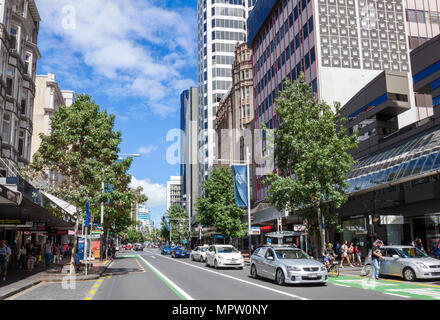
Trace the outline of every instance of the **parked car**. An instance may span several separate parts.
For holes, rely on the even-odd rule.
[[[409,281],[414,281],[418,279],[436,279],[440,278],[440,261],[430,257],[416,247],[408,246],[382,246],[383,258],[379,273],[380,275],[397,276]],[[370,249],[365,261],[364,274],[368,276],[373,275],[374,269],[372,262],[372,254]]]
[[[276,281],[277,284],[282,285],[289,283],[318,283],[324,285],[328,282],[328,275],[326,267],[321,263],[315,260],[300,249],[286,246],[266,246],[256,249],[251,257],[251,268],[250,273],[253,278],[264,277]]]
[[[206,256],[205,261],[207,266],[214,266],[214,268],[225,267],[235,267],[243,270],[244,264],[244,259],[240,252],[236,248],[231,245],[211,245],[206,252]]]
[[[204,262],[206,259],[206,253],[209,247],[210,246],[206,245],[204,246],[199,246],[195,248],[195,249],[191,251],[191,256],[190,256],[192,261],[196,260],[197,261]]]
[[[164,245],[161,249],[161,254],[164,255],[171,255],[173,251],[173,247],[169,245]]]
[[[175,258],[189,258],[190,255],[187,249],[183,246],[177,246],[173,248],[172,253],[172,257]]]
[[[125,250],[131,250],[132,249],[131,244],[126,244],[125,246]]]

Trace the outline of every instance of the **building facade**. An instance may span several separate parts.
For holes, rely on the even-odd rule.
[[[202,185],[216,159],[216,143],[214,135],[215,129],[215,118],[218,104],[232,84],[232,65],[234,61],[235,44],[246,42],[246,20],[249,12],[253,7],[255,0],[198,0],[197,7],[198,31],[198,95],[199,115],[198,128],[199,134],[198,149],[200,154],[199,175],[200,186]]]
[[[197,149],[198,131],[197,125],[198,121],[198,89],[192,86],[191,88],[182,92],[181,97],[181,128],[183,136],[181,140],[181,174],[183,181],[183,207],[194,217],[196,213],[195,210],[195,205],[199,192],[199,185],[198,180],[199,176],[198,147]],[[195,220],[191,221],[194,225]]]
[[[183,178],[180,176],[171,176],[169,181],[167,183],[167,203],[166,210],[175,205],[178,205],[183,206],[184,202],[183,199],[183,195],[182,191],[183,187]]]
[[[0,0],[1,34],[0,71],[0,109],[2,141],[1,158],[10,165],[6,166],[1,164],[3,176],[16,174],[10,172],[11,167],[22,167],[28,164],[31,158],[31,145],[33,129],[33,111],[35,94],[36,68],[37,61],[41,56],[37,46],[40,18],[35,2],[31,0],[14,1]]]
[[[253,49],[255,126],[260,128],[263,123],[275,130],[279,122],[274,112],[274,102],[282,88],[284,79],[296,80],[301,71],[319,99],[330,104],[338,101],[344,106],[359,90],[385,70],[400,72],[411,72],[409,40],[413,39],[415,26],[411,19],[407,22],[407,17],[412,16],[412,10],[419,10],[425,1],[415,1],[416,5],[407,7],[407,1],[327,0],[271,0],[257,2],[248,20],[248,44]],[[432,114],[431,112],[420,113],[418,107],[427,108],[426,103],[415,103],[412,78],[408,76],[408,99],[411,109],[397,115],[399,129]],[[262,184],[260,178],[257,182],[257,201],[263,201],[267,193],[268,186]],[[429,38],[439,31],[433,27],[430,32],[421,34]],[[431,1],[430,10],[438,13],[436,5],[438,1]],[[375,98],[367,103],[374,103]],[[436,15],[429,13],[429,17]]]

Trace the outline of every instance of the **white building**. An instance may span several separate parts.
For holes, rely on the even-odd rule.
[[[168,210],[171,206],[175,205],[179,205],[183,206],[183,195],[182,191],[183,183],[183,178],[180,176],[171,176],[170,179],[171,180],[167,182],[167,205],[166,210]]]
[[[198,15],[198,81],[199,85],[198,90],[199,120],[198,124],[199,138],[198,144],[199,156],[199,181],[201,186],[208,175],[216,157],[215,133],[215,125],[216,107],[223,96],[232,85],[232,66],[234,58],[235,45],[239,42],[246,42],[246,19],[256,0],[217,0],[213,1],[199,0],[197,9]]]

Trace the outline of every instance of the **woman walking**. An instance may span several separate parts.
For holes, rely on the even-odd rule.
[[[30,272],[33,270],[35,262],[36,262],[38,253],[38,249],[31,243],[29,247],[28,254],[27,267],[27,271]]]
[[[27,251],[24,244],[22,244],[19,250],[17,257],[17,259],[19,263],[19,268],[21,269],[25,269],[26,267]]]
[[[355,263],[355,252],[354,252],[355,250],[353,242],[351,242],[349,247],[348,252],[352,262],[353,262],[354,265]]]
[[[359,242],[357,243],[356,244],[355,249],[355,253],[357,257],[357,262],[358,262],[360,267],[362,267],[362,249]]]
[[[351,263],[348,253],[349,248],[348,245],[348,241],[346,240],[341,247],[341,259],[340,268],[343,268],[343,264],[344,260],[347,260],[350,266],[353,267],[354,267]]]

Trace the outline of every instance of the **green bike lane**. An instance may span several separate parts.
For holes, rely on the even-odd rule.
[[[407,282],[387,279],[375,280],[369,277],[365,277],[346,275],[341,275],[338,277],[329,277],[329,283],[339,286],[362,289],[379,292],[389,295],[397,296],[403,299],[440,300],[440,286],[428,284]]]

